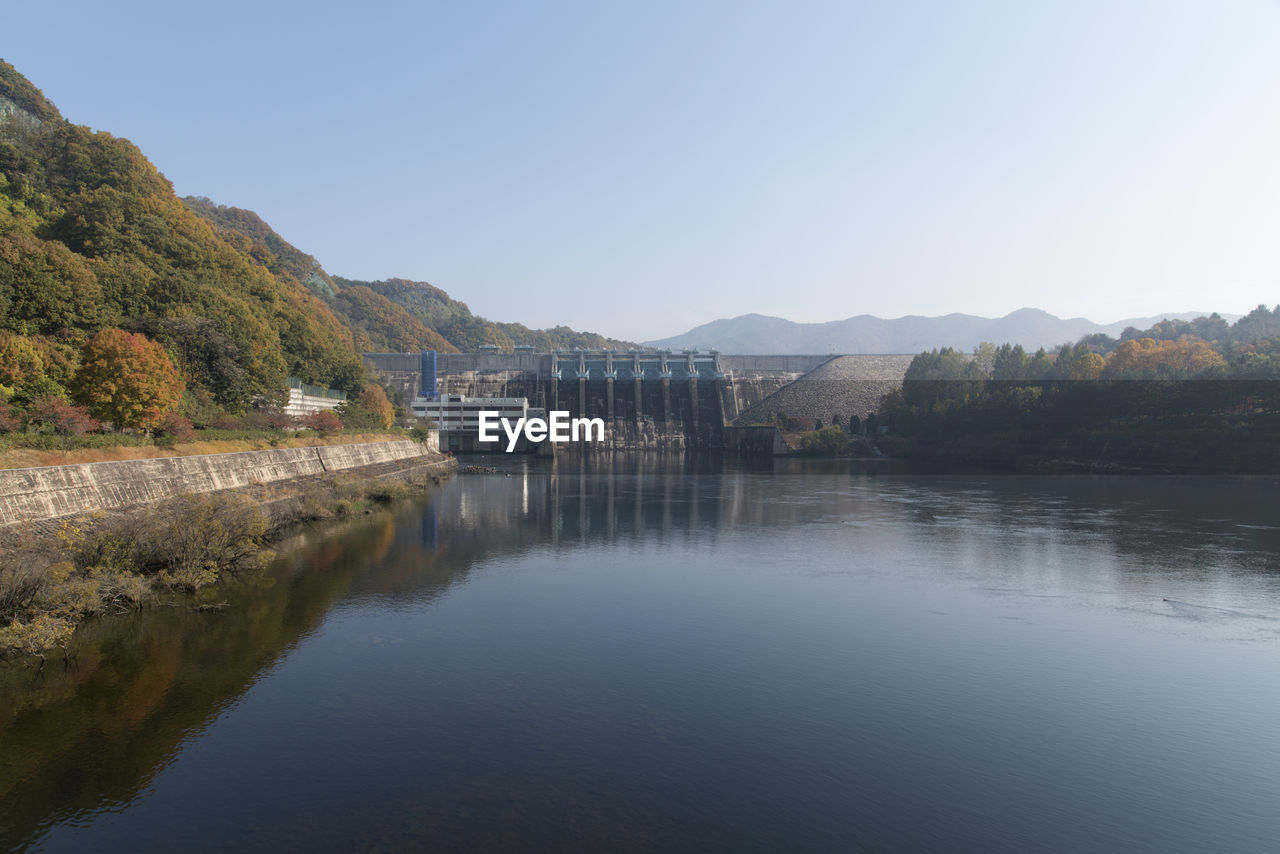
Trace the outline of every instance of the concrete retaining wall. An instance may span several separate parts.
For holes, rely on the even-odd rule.
[[[173,457],[6,470],[0,470],[0,526],[148,503],[186,493],[201,493],[297,478],[426,456],[435,448],[406,440],[398,441],[283,449],[183,457]]]
[[[333,410],[345,400],[305,394],[299,389],[290,387],[288,401],[283,408],[285,414],[295,418],[300,418],[309,414],[324,410]]]
[[[742,427],[726,426],[723,431],[725,448],[743,454],[755,456],[786,456],[792,453],[776,426],[746,426]]]

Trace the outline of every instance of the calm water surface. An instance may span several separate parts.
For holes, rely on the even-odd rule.
[[[501,460],[509,474],[458,476],[423,504],[315,531],[268,574],[216,592],[232,606],[215,614],[163,608],[86,627],[76,669],[0,673],[0,847],[56,851],[414,849],[613,850],[1280,851],[1280,482],[1274,479],[915,476],[829,465],[698,464],[646,459],[576,466]]]

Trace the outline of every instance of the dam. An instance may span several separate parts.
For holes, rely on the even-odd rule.
[[[530,347],[516,347],[514,351],[490,349],[464,353],[364,353],[365,366],[394,390],[397,402],[406,407],[418,396],[459,395],[475,398],[526,398],[530,407],[566,411],[574,418],[602,418],[609,425],[610,445],[620,448],[716,448],[724,446],[724,428],[765,407],[778,392],[824,366],[855,360],[904,358],[824,355],[728,355],[713,351],[557,351],[539,354]],[[826,392],[813,406],[827,419],[833,406],[857,407],[875,404],[828,402]],[[472,450],[464,437],[442,437],[441,450]],[[897,367],[890,371],[889,385],[902,380]],[[812,418],[808,412],[790,413]]]

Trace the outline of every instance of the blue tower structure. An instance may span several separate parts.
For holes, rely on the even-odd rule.
[[[423,397],[434,399],[438,396],[437,377],[436,350],[424,350],[421,354],[421,374],[420,393]]]

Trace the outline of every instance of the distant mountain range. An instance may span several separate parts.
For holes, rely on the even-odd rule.
[[[1087,334],[1104,333],[1117,338],[1127,326],[1145,330],[1164,319],[1188,320],[1210,314],[1206,312],[1178,312],[1100,324],[1084,318],[1062,319],[1039,309],[1023,308],[998,319],[955,313],[937,317],[911,316],[889,319],[863,315],[822,323],[803,323],[757,314],[716,320],[674,337],[644,342],[647,347],[674,349],[714,349],[733,354],[912,354],[943,346],[969,351],[983,342],[1019,344],[1029,350],[1076,341]],[[1230,322],[1238,315],[1221,315]]]

